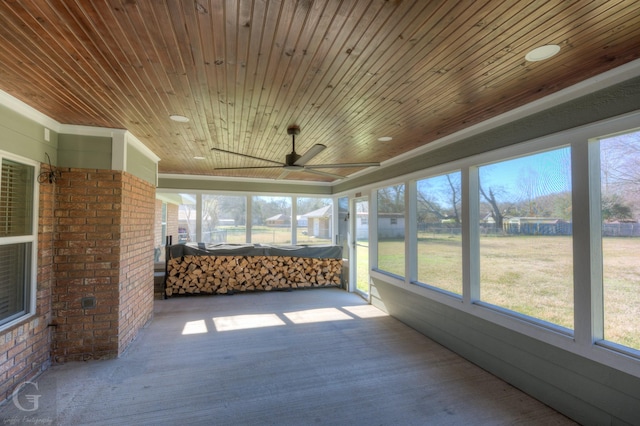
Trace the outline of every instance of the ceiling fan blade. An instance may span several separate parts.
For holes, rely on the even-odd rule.
[[[305,167],[302,171],[323,176],[331,177],[335,179],[343,179],[346,177],[339,175],[335,174],[312,169]]]
[[[328,164],[310,165],[306,165],[305,168],[313,169],[322,168],[344,168],[367,167],[377,167],[381,164],[377,162],[362,162],[360,163],[348,163]]]
[[[288,175],[290,171],[286,169],[283,169],[281,173],[276,179],[276,180],[280,180],[285,178]]]
[[[216,151],[231,154],[240,156],[251,159],[263,161],[275,164],[282,165],[282,163],[275,161],[258,157],[253,156],[246,154],[239,153],[226,150],[219,148],[214,148],[216,147],[210,149],[213,151]]]
[[[293,164],[297,166],[303,166],[309,161],[325,149],[326,149],[326,146],[321,144],[317,144],[313,146],[310,149],[298,159]]]
[[[213,171],[214,170],[235,170],[256,169],[265,169],[278,168],[282,168],[283,166],[282,164],[278,166],[259,166],[239,167],[214,167]]]

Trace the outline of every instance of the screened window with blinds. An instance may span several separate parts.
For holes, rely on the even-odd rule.
[[[2,157],[0,179],[0,326],[29,313],[32,276],[32,265],[31,261],[35,239],[33,223],[34,217],[34,185],[35,167],[7,159]]]

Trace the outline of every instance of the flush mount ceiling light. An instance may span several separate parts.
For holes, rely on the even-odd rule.
[[[540,61],[550,58],[557,54],[560,50],[560,46],[556,45],[545,45],[534,49],[527,53],[525,57],[526,60],[531,62]]]
[[[169,116],[170,119],[177,122],[185,123],[189,121],[189,118],[185,116],[173,114]]]
[[[383,142],[387,142],[392,140],[393,138],[389,136],[382,136],[384,137],[380,137],[379,136],[378,141]]]
[[[206,158],[202,156],[194,156],[193,158],[196,160],[203,160]]]

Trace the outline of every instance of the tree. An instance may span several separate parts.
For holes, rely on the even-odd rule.
[[[246,201],[245,197],[239,196],[221,196],[219,199],[219,203],[220,219],[233,219],[236,226],[242,226],[246,224]]]
[[[219,200],[217,196],[211,196],[209,197],[203,197],[202,202],[202,228],[203,235],[211,235],[211,233],[215,231],[219,223]]]
[[[461,191],[460,178],[460,173],[455,173],[458,178],[456,182],[452,177],[452,174],[447,174],[446,178],[449,185],[450,191],[451,206],[453,210],[453,217],[455,221],[456,225],[460,224],[459,206],[461,203],[460,195]]]
[[[425,192],[419,191],[417,197],[418,222],[423,223],[434,222],[438,222],[446,218],[447,216],[442,206]]]
[[[602,219],[607,222],[619,220],[632,219],[633,217],[632,210],[630,206],[623,204],[623,202],[618,196],[614,195],[608,196],[602,196]]]
[[[461,191],[460,182],[460,173],[452,173],[423,180],[418,183],[417,205],[418,213],[418,222],[441,222],[444,220],[450,221],[458,225],[460,224],[460,215],[459,211],[461,203],[460,196]]]
[[[297,215],[305,214],[321,208],[332,203],[330,199],[310,197],[301,197],[297,199]]]
[[[290,217],[291,213],[291,197],[279,197],[257,196],[252,198],[252,218],[253,224],[265,224],[268,218],[281,214]]]
[[[608,197],[618,197],[618,202],[631,209],[631,217],[640,217],[640,131],[633,132],[600,140],[601,175],[603,210]]]
[[[497,229],[503,229],[504,215],[501,210],[496,197],[494,190],[490,187],[489,189],[488,195],[484,190],[480,185],[479,190],[481,195],[489,205],[491,209],[491,215],[493,218]]]
[[[404,213],[405,207],[404,202],[405,186],[402,184],[383,188],[378,191],[378,211],[382,213]]]

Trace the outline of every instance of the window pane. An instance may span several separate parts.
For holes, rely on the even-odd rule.
[[[9,236],[32,235],[34,177],[34,167],[14,162],[3,158],[2,163],[2,174],[0,178],[0,236]]]
[[[256,196],[252,198],[252,210],[251,243],[277,244],[291,244],[291,197],[286,197]]]
[[[202,196],[202,242],[209,243],[229,243],[233,244],[246,242],[246,198],[243,196],[209,195],[206,194]]]
[[[555,150],[479,167],[480,187],[480,264],[481,300],[532,317],[573,330],[573,300],[571,186],[570,148]]]
[[[27,312],[29,296],[28,291],[30,287],[31,278],[30,275],[31,243],[22,243],[18,244],[10,244],[0,246],[0,324],[6,323]]]
[[[405,203],[404,201],[405,185],[395,185],[377,190],[377,198],[378,208],[377,212],[378,256],[378,269],[392,273],[401,276],[405,276],[405,225],[404,221],[405,213]]]
[[[417,182],[417,251],[418,281],[458,294],[462,294],[462,249],[460,211],[461,205],[461,175],[459,171],[445,175],[424,179]]]
[[[177,195],[180,197],[180,203],[178,206],[178,219],[177,242],[175,236],[173,239],[173,244],[181,244],[189,242],[197,242],[198,240],[196,233],[197,216],[196,203],[196,194],[191,194],[181,193]]]
[[[353,238],[355,246],[354,255],[355,259],[350,257],[349,266],[355,269],[356,289],[366,294],[369,294],[370,288],[370,284],[369,239],[369,224],[368,220],[369,214],[369,203],[368,198],[358,198],[354,200],[355,224],[355,234]]]
[[[640,225],[637,221],[640,217],[640,131],[634,132],[602,140],[600,144],[601,158],[601,200],[603,224],[602,229],[604,320],[604,336],[606,340],[640,350]]]
[[[338,239],[337,244],[342,246],[342,255],[344,259],[349,259],[348,235],[349,231],[349,201],[348,197],[342,197],[338,199]]]
[[[161,206],[161,224],[160,245],[164,245],[166,240],[167,232],[167,203],[162,203]]]
[[[162,214],[158,219],[160,222],[154,225],[164,232],[163,240],[158,242],[161,249],[160,261],[164,259],[164,251],[162,248],[165,244],[165,236],[171,236],[173,244],[192,242],[196,242],[196,195],[184,193],[172,193],[156,192],[156,199],[163,201]]]
[[[328,198],[297,198],[297,244],[332,244],[333,201]]]

